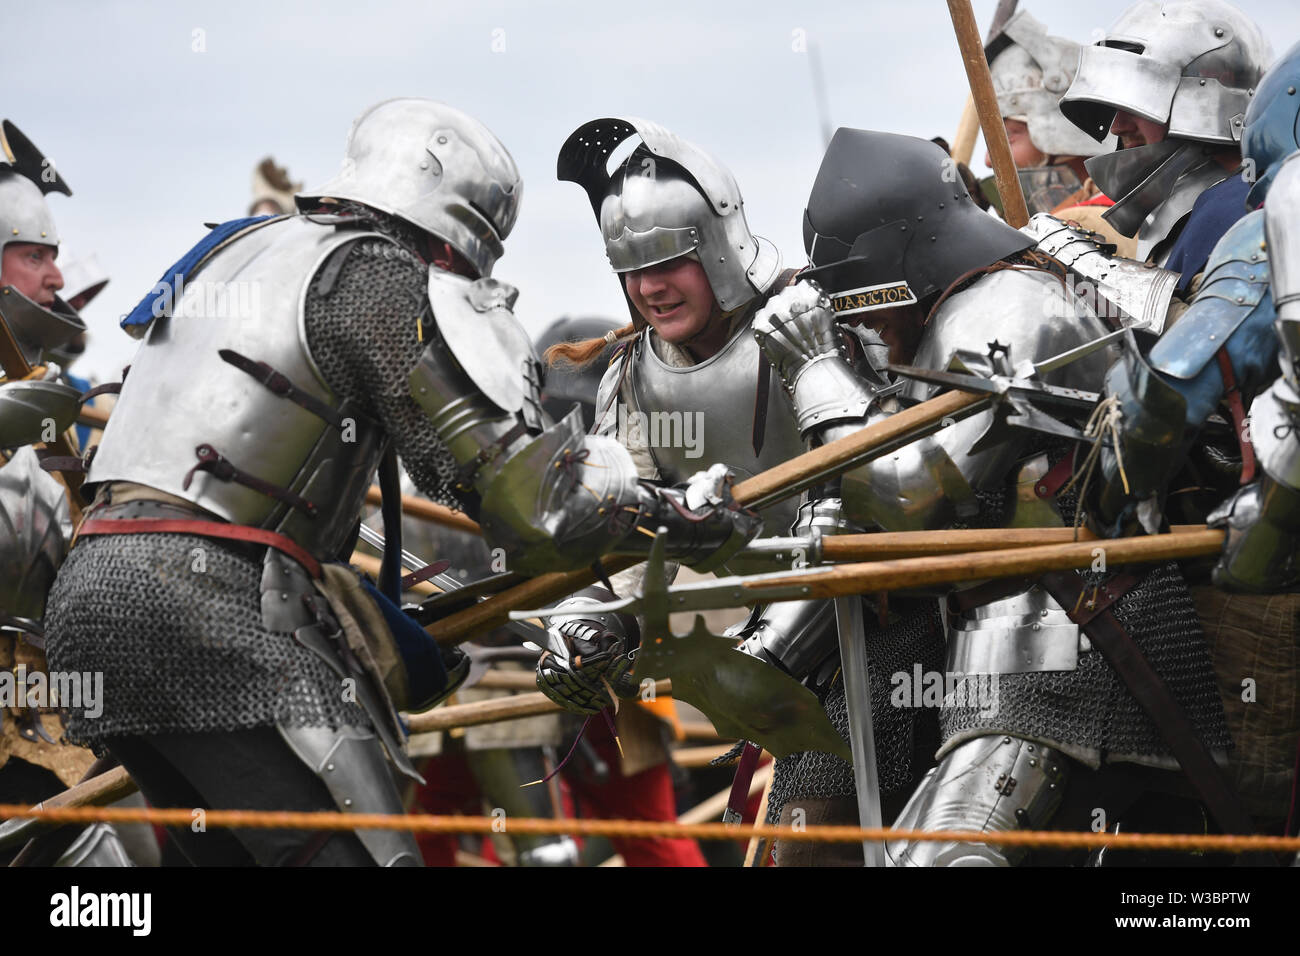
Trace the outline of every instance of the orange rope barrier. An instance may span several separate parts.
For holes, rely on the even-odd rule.
[[[567,820],[471,816],[356,814],[333,812],[246,811],[105,807],[87,807],[38,809],[21,805],[0,804],[0,818],[41,818],[53,823],[142,822],[185,827],[201,819],[204,826],[325,830],[381,829],[436,833],[480,833],[501,832],[537,835],[615,836],[637,838],[690,838],[721,841],[766,836],[794,842],[853,842],[907,839],[926,842],[947,841],[1009,846],[1090,849],[1102,847],[1231,852],[1300,852],[1300,837],[1028,831],[1001,832],[870,829],[847,826],[814,826],[802,830],[768,825],[740,827],[717,823],[688,824],[627,820]]]

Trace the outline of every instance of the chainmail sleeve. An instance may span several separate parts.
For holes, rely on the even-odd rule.
[[[365,237],[341,249],[319,270],[307,293],[305,308],[306,344],[327,385],[339,395],[357,401],[388,432],[405,467],[420,491],[436,502],[460,509],[465,503],[452,490],[457,465],[422,410],[411,397],[407,381],[425,346],[429,315],[426,293],[427,267],[396,243]],[[330,279],[330,272],[337,267],[337,275]]]

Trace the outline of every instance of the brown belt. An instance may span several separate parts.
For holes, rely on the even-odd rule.
[[[94,535],[161,533],[182,533],[214,538],[261,544],[277,549],[300,563],[315,579],[320,579],[322,574],[319,562],[307,551],[289,538],[274,531],[227,523],[188,519],[146,518],[124,519],[92,518],[82,522],[77,536]]]

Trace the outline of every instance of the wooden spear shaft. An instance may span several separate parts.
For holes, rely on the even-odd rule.
[[[968,93],[952,146],[951,155],[956,161],[970,166],[975,141],[979,128],[979,120],[973,97]],[[1000,33],[1016,10],[1018,0],[999,0],[993,19],[985,39],[985,47]]]
[[[1216,529],[1205,529],[1181,533],[1134,538],[1084,541],[972,554],[961,554],[838,565],[809,575],[774,578],[741,586],[753,596],[747,604],[761,604],[773,598],[764,595],[764,589],[803,585],[799,599],[830,598],[854,594],[913,589],[937,585],[1006,577],[1034,577],[1048,571],[1087,568],[1100,561],[1103,567],[1134,563],[1157,563],[1177,559],[1219,554],[1223,545],[1224,531]]]
[[[539,692],[496,698],[451,706],[438,707],[424,713],[407,717],[409,727],[412,733],[446,730],[462,727],[467,727],[551,713],[562,712],[563,708]],[[662,680],[655,683],[655,694],[669,696],[672,690],[671,681]]]
[[[1077,539],[1074,528],[1055,528],[962,529],[954,530],[836,535],[822,538],[822,558],[827,562],[872,561],[1001,550],[1051,544],[1067,544]],[[1170,531],[1176,535],[1205,529],[1205,525],[1176,525]],[[1102,540],[1085,528],[1079,528],[1077,535],[1079,541]]]
[[[993,162],[998,191],[1002,199],[1005,219],[1014,229],[1027,225],[1029,217],[994,90],[988,65],[973,12],[969,0],[948,0],[948,6],[983,134]]]

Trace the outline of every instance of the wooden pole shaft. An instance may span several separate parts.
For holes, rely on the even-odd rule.
[[[975,142],[979,131],[979,117],[972,97],[968,94],[953,142],[951,152],[951,157],[959,163],[969,166],[971,162]]]
[[[412,733],[425,732],[486,724],[563,711],[561,707],[540,692],[536,692],[436,708],[425,713],[408,716],[407,721]],[[671,681],[661,680],[655,684],[656,695],[671,695]]]
[[[511,609],[543,607],[594,582],[598,578],[589,568],[578,571],[548,574],[527,580],[480,602],[474,606],[453,614],[428,626],[425,630],[441,644],[458,644],[481,632],[507,624]],[[639,557],[605,559],[602,563],[607,575],[612,575],[640,563]]]
[[[983,394],[950,391],[887,418],[850,435],[782,463],[733,487],[733,496],[738,503],[745,505],[776,500],[797,489],[835,474],[837,469],[874,450],[903,442],[911,432],[972,409],[988,400]],[[524,582],[428,626],[426,630],[442,644],[459,643],[478,633],[507,623],[509,611],[523,607],[541,607],[594,582],[597,578],[590,569],[544,575]],[[607,558],[603,563],[607,573],[611,575],[639,563],[640,558]]]
[[[979,32],[969,0],[948,0],[948,6],[983,134],[993,162],[998,190],[1002,199],[1005,219],[1015,229],[1027,224],[1029,215],[1014,164]]]
[[[1101,560],[1107,566],[1134,563],[1156,563],[1175,559],[1219,554],[1223,546],[1224,532],[1213,528],[1182,533],[1135,538],[1085,541],[1074,543],[1019,548],[976,554],[960,554],[840,565],[809,576],[774,579],[744,587],[753,594],[753,603],[764,602],[763,588],[803,584],[802,598],[814,599],[915,588],[1004,577],[1035,576],[1047,571],[1088,567]]]
[[[1054,528],[962,529],[956,530],[837,535],[822,538],[822,558],[828,562],[871,561],[1000,550],[1051,544],[1066,544],[1076,540],[1074,528]],[[1171,529],[1174,535],[1205,529],[1205,525],[1177,525]],[[1087,528],[1079,528],[1077,538],[1080,542],[1098,540]]]
[[[475,535],[482,536],[481,526],[467,515],[427,500],[413,496],[403,495],[400,500],[404,515],[418,518],[436,524]],[[372,486],[367,490],[366,503],[376,506],[380,505],[382,498],[379,486]]]

